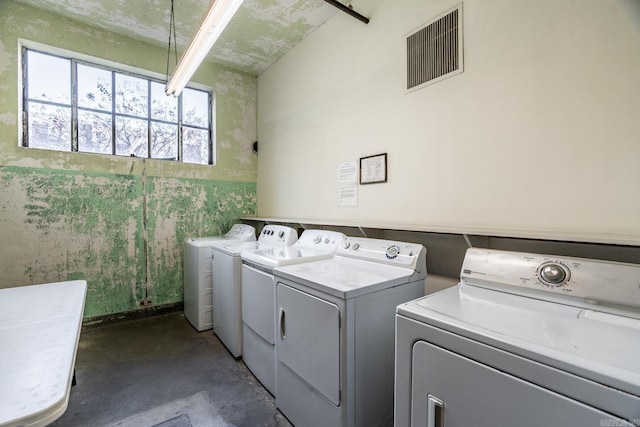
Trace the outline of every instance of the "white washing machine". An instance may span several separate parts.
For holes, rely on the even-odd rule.
[[[273,269],[279,266],[304,263],[333,257],[337,249],[345,237],[342,233],[322,230],[305,230],[295,244],[286,248],[259,250],[242,253],[242,320],[243,328],[242,332],[243,360],[254,375],[270,393],[275,394],[276,389],[275,308],[275,286]]]
[[[228,242],[220,241],[213,244],[210,262],[211,268],[215,273],[212,277],[213,310],[214,332],[221,341],[235,358],[239,358],[242,354],[242,330],[241,315],[242,311],[241,294],[241,254],[247,251],[262,250],[286,247],[296,242],[297,233],[293,228],[276,225],[265,225],[262,230],[256,242]]]
[[[426,251],[423,245],[365,238],[346,238],[333,259],[276,268],[274,272],[276,281],[276,305],[278,314],[276,348],[277,358],[276,405],[294,425],[309,427],[391,425],[393,421],[394,317],[397,305],[424,295],[426,272]]]
[[[226,234],[218,236],[194,238],[187,238],[184,242],[183,276],[184,296],[184,314],[188,321],[199,331],[211,329],[213,325],[212,307],[211,266],[212,245],[216,242],[256,241],[255,228],[245,224],[234,224]]]
[[[396,349],[395,426],[473,427],[517,426],[521,427],[558,426],[590,427],[640,425],[640,265],[472,248],[468,250],[463,264],[460,283],[454,287],[399,306],[396,318]]]

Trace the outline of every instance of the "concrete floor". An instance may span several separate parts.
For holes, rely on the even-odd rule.
[[[291,426],[281,413],[276,410],[274,398],[261,386],[241,361],[236,361],[211,331],[197,332],[188,322],[181,311],[159,316],[102,326],[89,327],[82,330],[76,361],[77,386],[72,387],[68,409],[52,426],[184,427],[215,426],[269,426],[286,427]]]

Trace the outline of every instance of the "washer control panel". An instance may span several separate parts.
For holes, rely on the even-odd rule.
[[[342,243],[344,238],[344,234],[339,232],[324,230],[305,230],[301,235],[295,246],[314,248],[320,250],[328,250],[334,253]]]
[[[269,224],[264,226],[258,238],[259,242],[276,246],[289,246],[295,243],[298,239],[297,231],[291,227]]]
[[[545,294],[576,298],[591,304],[619,305],[637,307],[640,311],[640,264],[633,264],[578,258],[485,249],[469,248],[467,252],[462,267],[461,278],[464,283],[495,288],[514,293],[530,294],[533,290],[539,298],[545,299]]]
[[[230,239],[243,240],[255,240],[255,229],[253,226],[245,224],[234,224],[230,230],[224,236]]]
[[[426,249],[420,244],[404,242],[399,242],[379,239],[348,237],[345,238],[337,253],[339,255],[393,265],[408,267],[420,270],[419,266],[423,263],[426,258]]]

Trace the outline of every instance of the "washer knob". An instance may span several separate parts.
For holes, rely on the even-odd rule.
[[[353,250],[357,250],[360,246],[359,243],[355,242],[354,244],[353,242],[352,248]]]
[[[331,241],[330,240],[327,236],[327,238],[325,238],[324,243],[327,244]]]
[[[549,263],[541,267],[540,276],[543,281],[552,286],[559,286],[563,284],[566,280],[568,276],[567,270],[560,265],[555,263]]]
[[[391,245],[393,246],[388,247],[386,251],[386,257],[389,259],[393,259],[397,257],[400,252],[400,248],[396,245]]]
[[[280,231],[278,234],[279,239],[280,238],[283,238],[285,234],[285,232],[284,231]]]
[[[345,240],[343,244],[344,249],[348,249],[350,246],[350,242],[346,240]]]
[[[321,238],[320,236],[315,236],[313,240],[313,243],[316,244],[320,243],[322,239]]]

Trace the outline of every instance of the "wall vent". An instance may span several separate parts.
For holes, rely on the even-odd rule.
[[[450,77],[463,71],[462,2],[452,9],[440,15],[413,32],[406,37],[406,59],[407,91],[413,91],[446,78]]]

